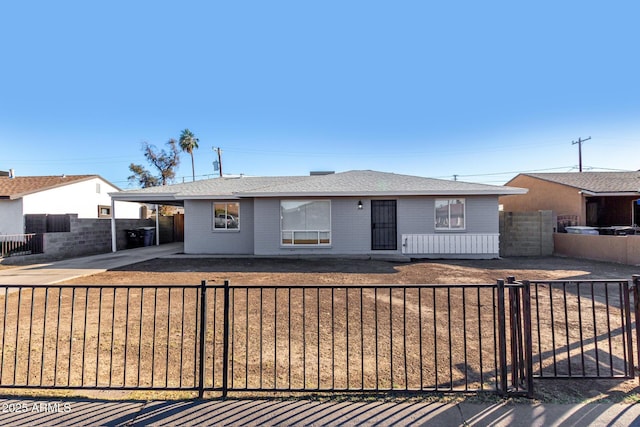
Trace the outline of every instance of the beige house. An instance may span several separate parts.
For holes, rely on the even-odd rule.
[[[583,172],[561,173],[534,173],[520,174],[504,185],[512,187],[520,187],[529,189],[528,193],[519,195],[505,195],[498,199],[505,212],[522,212],[544,210],[552,210],[557,217],[558,232],[565,226],[572,225],[601,227],[638,225],[640,221],[640,171],[634,172]]]

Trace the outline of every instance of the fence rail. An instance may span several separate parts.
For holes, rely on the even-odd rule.
[[[356,392],[490,392],[533,396],[533,378],[628,378],[634,375],[630,293],[635,291],[634,306],[638,317],[637,276],[632,288],[627,281],[515,281],[514,277],[483,285],[438,285],[254,286],[225,284],[112,286],[40,285],[0,288],[0,388],[103,389],[188,391],[203,396],[205,392],[226,396],[228,392]]]
[[[16,234],[14,235],[0,235],[0,258],[19,255],[26,255],[43,253],[43,234]]]

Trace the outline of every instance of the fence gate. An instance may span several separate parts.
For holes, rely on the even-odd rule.
[[[640,276],[634,276],[634,283],[630,288],[628,280],[549,281],[529,281],[531,296],[533,377],[540,379],[578,378],[625,379],[634,377],[634,361],[630,293],[634,291],[635,318],[638,319],[638,280]]]

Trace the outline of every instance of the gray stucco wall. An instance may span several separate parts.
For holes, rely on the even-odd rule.
[[[184,237],[184,251],[188,254],[253,254],[254,218],[253,200],[245,199],[241,200],[218,200],[214,202],[240,202],[239,219],[240,230],[213,230],[213,200],[185,200]]]
[[[368,200],[353,198],[341,198],[331,200],[331,247],[281,247],[280,242],[280,199],[255,199],[254,209],[256,222],[256,228],[254,233],[255,255],[293,255],[314,254],[318,255],[327,254],[358,254],[369,253],[371,244],[370,213],[370,205]],[[359,200],[363,201],[363,209],[359,210],[357,206]]]
[[[280,199],[256,199],[254,203],[254,213],[256,220],[256,227],[254,231],[254,250],[257,255],[356,254],[400,254],[402,247],[401,235],[412,233],[435,234],[435,197],[401,197],[388,199],[397,199],[397,210],[398,242],[396,251],[371,251],[371,200],[362,198],[334,198],[331,203],[332,247],[281,247],[280,242]],[[466,230],[459,233],[499,233],[498,196],[466,197]],[[363,210],[357,210],[358,201],[363,201]]]

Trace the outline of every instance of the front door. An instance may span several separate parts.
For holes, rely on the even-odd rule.
[[[371,216],[372,238],[372,250],[397,250],[397,243],[396,200],[371,200]]]

